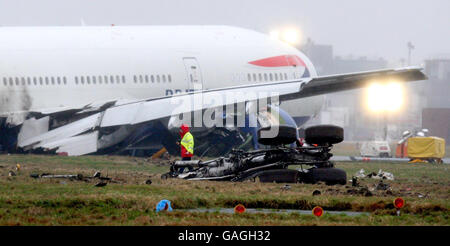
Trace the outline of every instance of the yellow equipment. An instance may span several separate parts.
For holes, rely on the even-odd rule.
[[[445,141],[443,138],[435,137],[412,137],[408,139],[407,149],[408,157],[414,160],[415,159],[427,160],[431,162],[437,161],[440,164],[441,160],[445,155]]]

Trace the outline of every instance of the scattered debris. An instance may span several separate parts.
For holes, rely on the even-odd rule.
[[[282,187],[281,188],[281,189],[286,190],[290,190],[291,188],[291,186],[287,184]]]
[[[321,195],[321,192],[318,190],[314,190],[312,194],[314,196]]]
[[[388,190],[390,187],[390,185],[386,183],[385,183],[381,180],[380,180],[376,187],[376,190]]]
[[[381,179],[394,180],[394,176],[392,173],[381,171],[383,170],[379,169],[378,174],[374,172],[372,172],[367,175],[366,176],[365,171],[366,170],[362,169],[356,173],[355,176],[355,177],[360,178],[364,178],[369,177],[367,178]]]
[[[354,176],[353,178],[352,176],[352,186],[354,187],[358,187],[359,185],[358,178]]]
[[[16,171],[20,171],[21,167],[21,165],[20,164],[16,164]]]
[[[98,187],[104,186],[106,185],[106,181],[117,183],[117,182],[108,177],[102,177],[100,172],[96,171],[93,176],[84,176],[81,174],[64,174],[56,175],[49,173],[35,174],[37,173],[31,174],[30,173],[30,177],[36,179],[40,178],[44,178],[55,179],[53,178],[60,179],[66,179],[73,180],[84,181],[88,182],[89,180],[94,179],[100,180],[100,182],[96,186],[100,184],[101,183],[105,183],[105,185],[101,185]]]
[[[356,177],[358,178],[362,178],[366,177],[365,172],[365,171],[366,170],[362,169],[356,173],[355,176]]]
[[[103,187],[107,185],[107,183],[102,181],[101,181],[94,186],[96,187]]]
[[[83,175],[79,174],[75,175],[59,175],[46,174],[42,174],[37,176],[37,177],[42,178],[66,178],[70,179],[83,180]],[[36,174],[31,174],[30,177],[36,177]]]
[[[9,171],[8,176],[12,177],[10,176],[16,176],[16,175],[13,171]]]
[[[145,184],[149,185],[153,183],[152,182],[151,179],[149,179],[145,181]]]
[[[380,169],[378,173],[378,176],[382,178],[382,179],[393,180],[394,180],[394,176],[393,174],[388,172],[384,172]]]
[[[373,196],[372,192],[368,191],[365,191],[364,194],[364,196],[369,197]]]
[[[372,178],[377,178],[376,175],[378,175],[374,172],[372,172],[368,174],[367,177]]]
[[[367,188],[369,187],[363,186],[365,187],[361,187],[358,189],[348,189],[347,192],[348,194],[363,195],[367,197],[372,196],[373,196],[373,193]]]

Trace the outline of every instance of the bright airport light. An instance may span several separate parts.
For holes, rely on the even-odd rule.
[[[399,83],[393,82],[389,82],[391,83],[383,84],[375,83],[369,86],[367,90],[367,103],[368,107],[371,111],[376,112],[391,111],[389,112],[398,111],[402,107],[404,99],[404,91],[402,85]]]
[[[301,35],[299,30],[295,28],[286,28],[281,31],[275,30],[271,31],[269,34],[271,38],[280,40],[285,42],[291,45],[298,45],[301,39]]]

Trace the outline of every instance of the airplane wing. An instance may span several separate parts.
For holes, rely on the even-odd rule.
[[[412,81],[423,80],[427,79],[421,68],[403,68],[401,69],[391,69],[353,73],[313,78],[308,78],[290,81],[263,83],[231,87],[200,91],[168,97],[155,98],[132,103],[106,109],[101,121],[101,127],[105,127],[128,124],[136,124],[156,119],[204,109],[217,107],[227,105],[227,96],[234,95],[233,103],[239,103],[272,97],[274,91],[279,97],[280,101],[284,101],[325,94],[364,87],[375,81],[380,82],[399,81],[403,82]],[[195,97],[198,97],[203,102],[192,105],[190,102],[196,101]],[[176,102],[189,102],[181,105]]]
[[[381,83],[395,80],[402,82],[414,81],[427,79],[421,68],[406,67],[408,68],[390,69],[336,75],[287,81],[263,83],[230,87],[198,91],[189,93],[150,99],[110,104],[106,106],[102,104],[101,110],[79,120],[40,134],[29,138],[22,138],[17,145],[26,149],[40,148],[55,149],[59,152],[66,152],[70,155],[81,155],[95,152],[105,146],[105,139],[115,139],[117,143],[121,138],[112,135],[99,137],[99,128],[120,127],[118,131],[120,137],[126,136],[129,126],[134,126],[138,124],[190,112],[208,109],[228,105],[264,99],[277,96],[280,101],[284,101],[365,87],[370,83],[376,81]],[[33,123],[30,132],[36,131]]]
[[[421,68],[411,68],[391,69],[377,70],[373,71],[352,73],[335,75],[319,77],[312,80],[298,93],[293,93],[284,97],[285,101],[291,98],[299,98],[325,94],[347,90],[361,88],[365,87],[369,84],[375,82],[381,83],[393,81],[405,82],[423,80],[427,79],[426,75],[421,70]]]

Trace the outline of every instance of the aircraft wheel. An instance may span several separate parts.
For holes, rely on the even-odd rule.
[[[279,145],[290,144],[296,141],[297,139],[297,129],[294,127],[286,125],[279,125],[278,128],[278,134],[274,137],[262,137],[261,131],[267,131],[271,129],[271,127],[265,127],[258,130],[257,134],[259,143],[265,145]]]
[[[325,144],[334,144],[342,142],[344,138],[344,131],[342,127],[331,125],[317,125],[319,126],[314,126],[308,127],[305,131],[305,139],[307,143],[312,144],[324,145]]]
[[[297,170],[289,169],[277,169],[273,170],[269,170],[263,171],[257,174],[254,178],[259,180],[259,182],[266,183],[270,183],[274,182],[279,183],[297,183],[299,179],[299,173]]]
[[[308,173],[304,174],[302,178],[302,181],[306,183],[310,183],[325,182],[325,184],[329,185],[333,185],[338,184],[345,185],[347,181],[347,176],[345,171],[341,169],[335,168],[311,168]]]

